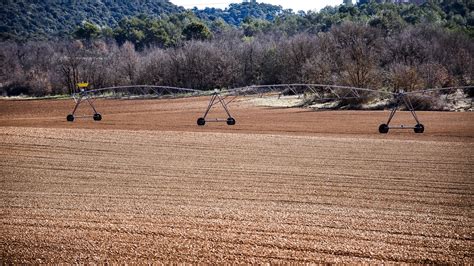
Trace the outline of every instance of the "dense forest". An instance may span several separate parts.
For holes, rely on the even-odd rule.
[[[85,21],[89,21],[101,27],[114,27],[123,18],[144,14],[155,17],[159,17],[167,14],[183,12],[184,9],[176,6],[166,0],[81,0],[73,1],[51,0],[2,0],[0,6],[0,39],[11,39],[24,41],[29,40],[60,38],[67,38],[76,27]]]
[[[7,6],[2,5],[2,31],[3,40],[0,44],[0,95],[46,95],[72,93],[78,81],[89,81],[94,88],[118,85],[141,84],[168,85],[206,90],[255,84],[306,83],[337,84],[388,90],[403,89],[407,90],[458,85],[472,85],[474,76],[474,44],[473,40],[474,12],[472,1],[429,1],[423,5],[378,3],[372,2],[351,6],[328,7],[318,12],[295,12],[266,4],[234,4],[225,9],[183,10],[165,1],[70,1],[71,4],[62,6],[53,1],[13,1]],[[51,25],[62,24],[56,27],[42,26],[43,20],[35,18],[37,10],[51,15],[43,16]],[[16,16],[21,5],[21,12],[26,12],[19,25],[6,18]],[[64,11],[68,6],[75,12]],[[38,28],[30,27],[29,23],[35,24]],[[12,31],[10,27],[19,27]]]
[[[474,2],[470,0],[429,0],[422,5],[406,4],[377,3],[373,1],[364,0],[355,5],[332,7],[327,7],[319,12],[310,11],[306,12],[298,11],[297,13],[279,6],[262,3],[242,3],[230,4],[227,9],[206,8],[201,10],[196,8],[188,11],[214,31],[218,31],[225,27],[244,28],[250,30],[269,31],[279,30],[289,34],[300,32],[307,32],[316,33],[322,31],[328,31],[332,25],[338,25],[345,21],[351,21],[370,24],[374,26],[389,28],[403,27],[408,24],[413,25],[423,23],[429,23],[453,30],[465,32],[472,37],[474,29]],[[90,0],[70,1],[48,0],[43,1],[31,0],[2,0],[0,6],[0,40],[10,40],[24,41],[31,40],[66,39],[72,37],[71,33],[85,23],[92,24],[101,29],[105,35],[111,33],[111,29],[116,28],[122,20],[140,16],[165,22],[175,22],[169,18],[185,12],[184,8],[175,5],[166,0]]]

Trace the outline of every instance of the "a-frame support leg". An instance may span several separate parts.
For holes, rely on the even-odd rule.
[[[93,100],[91,100],[91,96],[86,93],[81,92],[80,94],[79,92],[79,96],[77,99],[73,96],[76,103],[72,113],[67,115],[67,121],[72,122],[73,122],[76,117],[75,114],[78,108],[82,102],[87,101],[94,113],[93,116],[92,116],[95,121],[99,121],[102,120],[102,117],[100,113],[98,113],[93,103]]]
[[[203,117],[198,118],[197,123],[197,125],[201,126],[205,125],[206,122],[225,122],[229,125],[235,125],[236,121],[235,120],[231,115],[226,102],[225,101],[218,92],[214,92],[212,95],[207,108],[203,116]],[[218,104],[219,102],[227,114],[227,119],[206,119],[210,111],[214,105]]]
[[[423,124],[420,123],[415,110],[409,98],[404,94],[398,94],[400,95],[396,96],[396,100],[395,104],[390,113],[389,116],[388,120],[386,124],[381,124],[379,127],[379,132],[382,133],[388,133],[389,129],[413,129],[415,133],[422,133],[424,132],[424,128]],[[400,106],[401,102],[403,102],[412,115],[415,121],[416,121],[416,125],[412,127],[400,125],[401,126],[389,126],[391,121],[395,115]]]

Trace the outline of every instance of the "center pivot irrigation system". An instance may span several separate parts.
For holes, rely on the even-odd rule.
[[[172,98],[192,96],[198,96],[205,95],[203,91],[184,88],[165,86],[141,85],[123,86],[109,87],[90,90],[86,90],[88,83],[78,83],[78,92],[72,94],[75,104],[73,111],[67,115],[67,121],[72,122],[77,118],[87,118],[91,116],[77,116],[76,112],[79,106],[83,103],[88,103],[94,112],[92,116],[94,120],[98,121],[102,120],[102,116],[96,109],[94,105],[94,101],[99,98],[109,98],[122,99],[126,98],[131,99],[136,99],[145,97],[148,98]]]
[[[448,95],[461,90],[473,89],[474,86],[467,86],[429,89],[410,92],[399,91],[397,92],[392,92],[363,88],[359,88],[344,86],[312,84],[289,84],[267,85],[255,85],[225,90],[203,91],[191,89],[165,86],[139,85],[110,87],[90,90],[86,90],[88,83],[78,83],[79,92],[71,94],[76,104],[71,114],[67,115],[67,121],[73,122],[76,118],[89,117],[91,116],[75,116],[76,112],[81,103],[87,102],[93,110],[93,119],[97,121],[102,120],[102,116],[96,109],[94,105],[94,101],[99,98],[116,98],[121,99],[126,98],[130,99],[143,98],[172,98],[198,96],[210,96],[211,98],[203,116],[197,119],[197,125],[203,126],[208,122],[225,122],[229,125],[235,125],[236,121],[232,116],[229,109],[229,104],[238,97],[246,96],[271,97],[294,96],[300,98],[307,102],[319,102],[323,103],[333,101],[348,101],[356,99],[375,97],[379,99],[386,99],[394,101],[387,122],[379,125],[379,133],[387,133],[391,129],[413,129],[415,133],[424,133],[424,126],[418,118],[414,107],[411,100],[412,97],[440,97],[440,95]],[[404,105],[412,115],[416,123],[414,126],[391,126],[390,123],[398,110]],[[213,107],[220,104],[227,114],[227,119],[209,119],[208,115]]]

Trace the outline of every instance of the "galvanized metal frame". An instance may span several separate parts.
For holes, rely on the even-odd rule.
[[[71,114],[68,115],[67,120],[73,122],[74,118],[78,118],[93,117],[99,115],[100,115],[97,111],[93,103],[94,101],[90,94],[83,90],[82,90],[77,93],[73,94],[73,98],[76,104],[75,105],[73,110]],[[92,116],[75,116],[75,114],[78,108],[81,104],[81,103],[85,101],[87,101],[94,113]],[[71,119],[72,116],[72,121]]]
[[[416,114],[415,108],[413,106],[410,99],[404,92],[401,92],[395,95],[395,102],[394,106],[391,110],[388,120],[386,124],[389,130],[390,129],[415,129],[422,126]],[[399,110],[401,103],[403,103],[411,114],[416,122],[416,126],[406,126],[402,125],[398,126],[390,126],[390,123],[394,116],[397,111]],[[381,132],[379,133],[383,133],[385,132]]]
[[[88,90],[82,89],[76,93],[73,93],[72,96],[75,102],[76,103],[72,112],[67,117],[67,121],[73,122],[75,118],[93,117],[96,120],[101,120],[102,116],[97,110],[94,105],[95,98],[122,98],[125,94],[129,98],[157,98],[166,97],[175,98],[183,95],[190,96],[202,95],[201,91],[185,88],[166,86],[142,85],[133,85],[131,86],[119,86]],[[84,100],[88,102],[93,111],[93,115],[76,116],[77,109]]]
[[[235,98],[235,97],[229,101],[226,102],[225,99],[228,97],[223,97],[221,96],[219,91],[215,90],[211,97],[210,102],[209,100],[208,106],[202,117],[198,119],[198,125],[203,125],[207,122],[226,122],[230,125],[236,124],[235,123],[235,121],[229,111],[228,106]],[[227,115],[227,119],[218,119],[220,118],[211,119],[207,118],[208,115],[210,111],[215,105],[220,103]],[[234,122],[229,122],[232,121]]]
[[[474,86],[466,86],[428,89],[419,91],[407,92],[400,91],[395,93],[391,92],[371,89],[344,86],[317,84],[275,84],[271,85],[255,85],[219,91],[201,91],[192,89],[166,86],[140,85],[130,86],[118,86],[85,91],[83,90],[72,95],[76,103],[72,113],[73,119],[79,106],[83,101],[87,101],[93,110],[94,115],[100,115],[97,111],[93,103],[95,98],[123,97],[125,93],[131,98],[143,96],[157,98],[169,96],[170,98],[188,96],[212,96],[205,111],[203,117],[198,119],[198,125],[203,125],[207,122],[226,122],[230,125],[235,124],[235,120],[231,115],[228,105],[240,96],[256,95],[260,97],[271,95],[280,97],[289,94],[306,97],[312,94],[313,100],[321,101],[351,99],[358,99],[368,97],[366,94],[372,94],[385,95],[389,98],[394,99],[394,105],[389,114],[386,124],[381,124],[379,128],[380,133],[387,133],[389,129],[414,129],[416,133],[423,133],[424,127],[419,120],[414,107],[410,99],[410,95],[426,95],[443,91],[449,91],[461,89],[473,89]],[[405,105],[408,110],[411,114],[416,122],[416,126],[389,126],[393,118],[401,105]],[[227,119],[208,119],[208,115],[212,108],[217,104],[221,104],[227,115]],[[117,94],[120,90],[123,94]]]
[[[385,95],[395,100],[395,104],[390,112],[387,124],[381,124],[379,128],[379,133],[387,133],[389,129],[414,129],[415,133],[424,133],[424,125],[420,122],[410,98],[413,95],[427,95],[431,93],[438,93],[444,91],[449,91],[463,89],[473,89],[474,86],[462,86],[442,88],[436,88],[410,92],[400,91],[396,93],[365,88],[359,88],[355,87],[331,85],[317,84],[278,84],[276,85],[257,85],[238,88],[230,90],[227,93],[238,95],[257,95],[261,97],[264,95],[271,95],[278,94],[278,98],[290,92],[294,95],[298,95],[298,99],[301,94],[305,97],[309,93],[313,96],[313,100],[325,101],[330,100],[357,99],[367,97],[366,93],[370,94],[374,93],[380,95]],[[402,104],[406,106],[407,109],[411,114],[416,122],[415,126],[390,126],[390,123]],[[382,126],[386,127],[385,131],[381,131]]]

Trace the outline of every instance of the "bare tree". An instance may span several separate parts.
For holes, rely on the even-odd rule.
[[[76,92],[77,89],[76,84],[83,81],[84,78],[81,75],[80,70],[84,61],[86,57],[86,51],[82,42],[78,41],[75,41],[71,43],[65,42],[61,46],[62,57],[58,60],[60,65],[63,78],[63,83],[68,89],[68,93]]]
[[[126,84],[130,84],[134,83],[137,73],[139,60],[139,56],[135,49],[134,45],[130,42],[126,41],[120,48],[119,51],[119,55],[118,70],[122,81]]]
[[[405,65],[413,66],[417,65],[422,64],[430,60],[429,50],[429,46],[434,44],[430,43],[428,39],[424,39],[422,33],[419,28],[411,27],[404,30],[399,34],[391,36],[387,40],[386,50],[385,54],[387,63],[401,63]]]
[[[357,87],[362,87],[377,88],[381,83],[379,68],[379,59],[383,45],[382,34],[376,29],[353,23],[345,23],[340,26],[334,28],[331,32],[335,45],[334,50],[336,51],[334,55],[338,60],[338,64],[340,67],[340,79],[344,84]]]
[[[241,44],[239,48],[236,52],[237,59],[239,62],[240,67],[239,67],[242,74],[241,79],[241,84],[259,84],[262,79],[262,75],[261,68],[263,57],[262,59],[264,49],[261,43],[255,38],[246,38]]]
[[[167,69],[171,64],[170,55],[163,50],[159,48],[150,48],[144,51],[145,55],[141,60],[138,66],[138,71],[137,82],[141,84],[164,85],[175,85],[173,84],[166,84],[167,74],[173,74],[167,71]]]
[[[3,90],[0,90],[1,94],[7,95],[10,94],[10,89],[14,84],[18,82],[18,78],[22,75],[22,70],[18,58],[17,53],[19,49],[18,45],[13,42],[2,42],[0,45],[0,63],[2,66],[0,69],[0,88]]]
[[[450,75],[446,67],[445,67],[439,63],[433,62],[422,64],[417,67],[417,71],[423,80],[426,87],[430,88],[441,87],[448,87],[456,85],[456,81],[455,81],[453,76]]]
[[[290,37],[277,33],[245,37],[241,31],[228,29],[210,41],[184,41],[180,46],[164,49],[151,46],[138,53],[130,42],[120,46],[109,40],[49,42],[39,41],[20,44],[9,42],[0,43],[0,89],[2,94],[26,94],[39,95],[75,92],[77,82],[88,81],[93,88],[130,84],[154,84],[206,89],[242,86],[254,84],[295,83],[322,83],[374,88],[414,90],[426,87],[441,87],[455,85],[471,85],[474,78],[474,45],[469,38],[460,33],[446,31],[430,25],[418,25],[387,35],[375,28],[361,24],[347,22],[319,35],[304,33]]]
[[[307,34],[299,34],[283,42],[280,47],[280,56],[282,68],[283,70],[281,74],[280,80],[284,83],[300,83],[307,79],[303,70],[305,65],[307,66],[307,61],[314,56],[317,52],[317,39]]]
[[[312,56],[307,60],[302,69],[303,77],[304,77],[303,81],[308,83],[325,84],[335,84],[339,83],[335,79],[335,75],[338,71],[338,67],[336,62],[336,58],[334,55],[334,43],[332,38],[327,34],[321,34],[317,40],[317,45]]]

